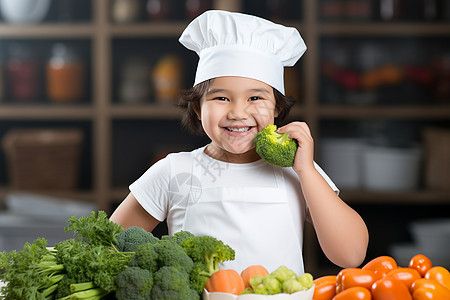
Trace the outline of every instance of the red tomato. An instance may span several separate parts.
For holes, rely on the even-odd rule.
[[[413,295],[415,291],[419,289],[424,288],[435,290],[437,290],[441,293],[445,293],[448,289],[438,282],[436,280],[432,279],[421,278],[421,279],[416,280],[412,285],[410,291]]]
[[[371,289],[372,295],[374,300],[412,300],[411,294],[405,284],[400,280],[393,278],[384,277],[374,283]]]
[[[366,288],[362,287],[352,287],[350,288],[345,290],[333,297],[332,300],[371,300],[372,298],[371,292]]]
[[[315,286],[313,298],[313,300],[331,300],[336,294],[336,276],[332,275],[326,275],[328,276],[323,276],[316,279],[313,282]]]
[[[343,274],[341,280],[341,282],[336,284],[342,286],[337,288],[343,291],[352,287],[362,287],[370,289],[373,284],[377,279],[375,273],[371,270],[355,269],[357,270],[352,270]]]
[[[398,268],[393,270],[389,272],[386,276],[386,277],[399,279],[400,280],[410,289],[412,285],[416,280],[421,279],[420,273],[417,270],[409,268],[404,268],[400,267]]]
[[[386,276],[390,271],[395,269],[398,267],[396,262],[392,257],[388,256],[380,256],[373,259],[363,266],[362,269],[368,270],[372,270],[378,278],[379,279],[380,279]]]
[[[342,279],[343,275],[349,272],[352,272],[356,270],[360,270],[360,268],[346,268],[344,269],[343,269],[337,274],[336,279],[336,293],[338,293],[342,291]]]
[[[437,266],[430,268],[425,275],[424,278],[429,279],[433,279],[437,281],[445,287],[450,290],[450,272],[445,268],[440,266]]]
[[[428,287],[422,287],[417,289],[412,293],[412,295],[414,300],[439,300],[450,299],[450,291],[445,288],[441,289],[435,289]]]
[[[421,277],[425,277],[424,276],[428,270],[432,267],[432,261],[426,256],[422,254],[418,254],[411,258],[411,259],[408,267],[417,270],[421,276]]]

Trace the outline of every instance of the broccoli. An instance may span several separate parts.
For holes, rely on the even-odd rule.
[[[171,240],[177,243],[177,244],[181,244],[181,243],[185,238],[194,236],[195,235],[190,232],[181,230],[172,235],[165,235],[160,238],[163,240]]]
[[[256,147],[256,151],[261,158],[265,161],[273,165],[281,167],[293,167],[294,158],[298,147],[297,141],[288,137],[288,133],[279,134],[277,131],[277,126],[272,124],[267,126],[261,131],[257,134],[255,138],[254,143]]]
[[[235,259],[235,251],[230,246],[215,238],[210,236],[195,236],[186,238],[181,242],[181,246],[187,254],[194,262],[194,266],[190,275],[191,286],[200,296],[202,293],[206,282],[212,274],[219,270],[219,265],[226,261]]]
[[[168,240],[160,240],[158,243],[154,244],[154,251],[158,254],[157,259],[159,269],[164,266],[171,266],[176,267],[185,272],[190,273],[193,268],[193,260],[187,254],[183,248],[175,242]]]
[[[116,281],[118,288],[115,293],[116,298],[119,300],[141,300],[150,299],[151,291],[153,284],[153,274],[148,270],[143,269],[138,267],[129,267],[117,275]]]
[[[159,254],[155,251],[154,244],[150,243],[146,243],[141,245],[137,248],[135,253],[130,264],[130,266],[141,267],[139,268],[145,269],[153,273],[158,269],[158,263],[157,259]]]
[[[160,240],[151,233],[140,227],[132,226],[117,234],[115,237],[117,239],[116,250],[123,252],[135,252],[139,245],[146,243],[154,243]]]
[[[175,267],[171,266],[164,266],[154,273],[154,283],[153,287],[151,291],[151,299],[166,300],[177,300],[181,299],[192,300],[199,300],[200,298],[199,294],[194,290],[190,289],[189,278],[189,274]]]

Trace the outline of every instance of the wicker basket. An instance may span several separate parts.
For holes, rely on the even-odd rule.
[[[10,186],[15,189],[33,189],[40,190],[44,189],[63,190],[76,188],[78,184],[80,159],[81,148],[83,136],[81,131],[76,129],[12,129],[3,138],[3,145],[7,161]]]
[[[424,139],[426,155],[425,168],[425,187],[432,190],[445,190],[450,191],[450,129],[432,128],[427,128],[424,132]]]

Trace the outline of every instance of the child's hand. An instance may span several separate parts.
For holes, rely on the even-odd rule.
[[[314,142],[309,129],[308,125],[304,122],[292,122],[288,124],[279,128],[278,129],[278,133],[283,133],[288,132],[290,138],[297,140],[298,144],[298,148],[294,159],[294,163],[293,168],[296,173],[300,175],[300,173],[311,170],[315,169],[314,164]]]

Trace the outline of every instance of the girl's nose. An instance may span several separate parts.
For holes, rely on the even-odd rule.
[[[248,117],[249,111],[249,107],[247,103],[247,102],[243,103],[233,103],[230,107],[228,114],[228,118],[234,120],[238,120],[247,119]]]

